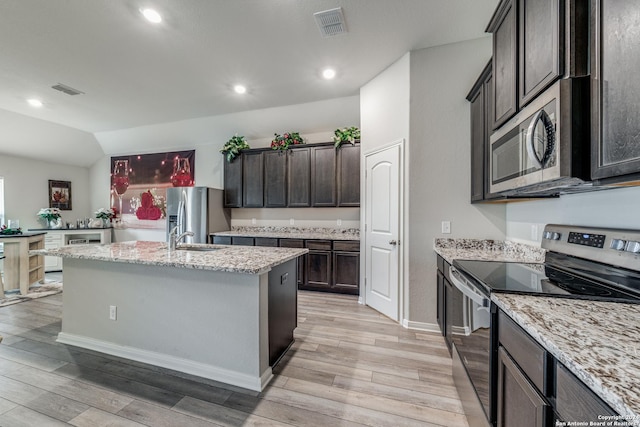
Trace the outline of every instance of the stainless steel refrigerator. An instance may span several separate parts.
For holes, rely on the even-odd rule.
[[[190,243],[209,243],[209,233],[230,230],[230,210],[223,208],[223,190],[206,187],[173,187],[167,189],[167,241],[170,232],[174,227],[178,226],[178,235],[188,230],[194,233],[194,237],[187,237],[183,242]]]

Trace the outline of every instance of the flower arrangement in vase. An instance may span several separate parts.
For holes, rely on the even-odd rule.
[[[360,141],[360,131],[358,127],[350,127],[348,128],[336,129],[334,132],[334,138],[333,136],[334,144],[335,148],[339,148],[343,143],[349,143],[355,145],[356,141]]]
[[[111,209],[99,208],[95,213],[95,218],[99,219],[102,221],[102,225],[106,228],[108,228],[112,219],[116,217],[116,214],[114,210],[110,208]]]
[[[285,150],[289,148],[289,146],[294,145],[304,144],[304,140],[299,134],[298,132],[289,132],[282,135],[275,133],[275,137],[272,141],[270,146],[274,150]]]
[[[54,229],[62,227],[62,222],[60,210],[57,208],[43,208],[39,210],[37,215],[46,222],[46,227]]]
[[[228,140],[220,151],[221,153],[225,154],[226,158],[228,162],[232,162],[234,158],[238,156],[241,150],[248,149],[250,148],[249,144],[245,141],[244,136],[238,136],[236,133],[232,138]]]

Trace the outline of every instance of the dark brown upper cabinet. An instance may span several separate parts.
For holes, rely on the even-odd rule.
[[[263,151],[252,152],[248,150],[242,154],[243,158],[243,207],[252,208],[259,208],[264,206],[264,196]]]
[[[313,207],[334,207],[337,205],[336,166],[336,150],[332,144],[327,146],[317,146],[311,148],[311,198]]]
[[[306,146],[297,146],[284,151],[276,151],[265,148],[244,150],[232,163],[224,162],[224,192],[225,207],[259,208],[264,207],[360,207],[360,144],[353,146],[348,144],[336,149],[332,143],[319,143]]]
[[[229,208],[235,208],[242,207],[243,199],[243,156],[241,155],[235,158],[232,162],[228,162],[224,158],[224,207]]]
[[[263,153],[264,167],[264,207],[287,207],[287,153],[283,151],[270,151]]]
[[[343,144],[337,151],[338,171],[338,207],[360,207],[360,145]]]
[[[492,63],[494,83],[492,90],[494,100],[491,113],[492,130],[498,128],[516,113],[518,108],[517,65],[517,5],[516,0],[503,0],[499,5],[494,14],[486,31],[493,33],[493,56]]]
[[[583,46],[587,43],[585,22],[589,19],[584,14],[584,6],[578,5],[576,0],[502,0],[498,6],[486,31],[493,33],[493,105],[491,115],[491,129],[497,129],[554,82],[564,75],[583,75],[587,72],[585,60],[587,53]],[[565,64],[569,60],[569,72],[565,73]]]
[[[592,179],[605,180],[605,182],[640,182],[640,110],[637,103],[640,98],[640,81],[637,77],[637,73],[640,68],[640,45],[636,36],[640,23],[637,0],[592,0],[591,53],[592,103],[591,107],[592,117]]]
[[[311,148],[297,148],[295,149],[287,150],[288,162],[287,166],[288,176],[288,207],[307,207],[311,206],[311,175],[310,166]]]
[[[518,6],[519,14],[519,47],[518,51],[519,65],[519,108],[523,107],[562,75],[563,69],[564,37],[564,13],[560,6],[563,0],[519,0]]]

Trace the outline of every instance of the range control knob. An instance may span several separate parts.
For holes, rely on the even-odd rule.
[[[543,234],[543,238],[546,239],[550,239],[552,235],[552,232],[548,231],[544,231]]]
[[[553,240],[560,240],[561,236],[561,233],[553,232],[552,231],[550,239],[551,238]]]
[[[626,241],[621,239],[612,239],[611,243],[610,248],[614,250],[621,251],[625,249],[625,247]]]
[[[640,251],[640,242],[634,241],[628,241],[625,247],[625,251],[633,253],[639,253]]]

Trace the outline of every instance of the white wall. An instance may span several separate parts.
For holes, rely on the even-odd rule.
[[[467,94],[491,56],[491,37],[484,38],[411,52],[411,97],[410,168],[409,189],[410,195],[409,218],[410,235],[409,278],[409,319],[413,322],[436,323],[436,258],[432,250],[434,238],[443,237],[503,239],[506,231],[504,205],[470,205],[470,105],[466,99]],[[441,234],[441,224],[443,220],[451,221],[451,235]]]
[[[48,180],[70,181],[72,193],[72,210],[62,212],[63,221],[74,221],[78,218],[93,217],[93,213],[89,200],[90,189],[89,180],[89,168],[37,161],[18,157],[3,155],[0,158],[0,176],[5,177],[5,219],[18,219],[23,230],[31,228],[41,228],[42,224],[38,221],[37,212],[42,208],[49,206]]]
[[[507,239],[539,246],[544,225],[551,223],[602,227],[640,229],[640,187],[631,187],[577,194],[563,195],[556,199],[546,199],[508,204],[506,209],[507,221]],[[533,240],[532,227],[534,228],[536,238]]]

